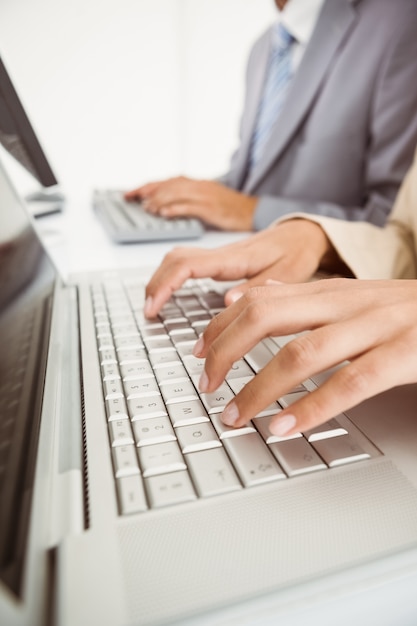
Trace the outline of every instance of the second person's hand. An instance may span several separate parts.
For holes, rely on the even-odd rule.
[[[192,216],[200,219],[207,224],[223,229],[233,231],[251,231],[253,227],[253,218],[257,202],[257,198],[242,193],[214,181],[206,180],[197,180],[182,176],[149,183],[124,194],[127,200],[141,200],[145,209],[152,214],[158,214],[167,218]]]

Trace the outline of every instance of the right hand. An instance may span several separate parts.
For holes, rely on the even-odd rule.
[[[317,223],[302,219],[292,219],[273,226],[244,240],[212,250],[197,248],[175,248],[167,254],[147,285],[146,294],[145,315],[150,318],[154,317],[171,296],[187,279],[208,277],[218,280],[228,281],[246,279],[246,281],[231,289],[226,294],[224,303],[229,304],[233,302],[251,287],[264,284],[269,280],[280,281],[292,283],[305,281],[312,277],[318,269],[324,257],[330,254],[333,249],[323,230]]]
[[[229,426],[241,427],[270,404],[313,375],[338,365],[348,363],[343,367],[339,368],[318,388],[279,412],[271,419],[270,430],[275,435],[286,436],[311,429],[368,398],[395,386],[417,382],[417,327],[415,322],[417,309],[417,280],[355,280],[341,278],[315,281],[307,284],[263,286],[249,290],[241,299],[213,318],[194,348],[194,356],[206,359],[199,386],[202,392],[214,392],[223,381],[233,363],[237,361],[264,337],[304,333],[285,345],[271,360],[235,397],[227,406],[222,415],[223,422]]]

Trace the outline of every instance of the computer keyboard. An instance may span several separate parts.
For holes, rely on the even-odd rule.
[[[204,227],[199,220],[191,217],[169,219],[147,213],[139,202],[129,202],[125,200],[121,191],[115,190],[95,190],[93,197],[93,205],[106,230],[115,241],[120,243],[161,241],[168,240],[186,240],[199,238],[203,235]]]
[[[232,366],[223,384],[214,393],[199,393],[198,382],[205,362],[191,354],[196,340],[214,315],[223,309],[223,296],[206,285],[204,281],[188,281],[187,286],[175,293],[155,320],[146,320],[143,315],[144,285],[133,281],[120,282],[112,280],[92,287],[92,296],[109,436],[120,514],[140,513],[150,508],[174,505],[302,475],[373,457],[373,444],[366,445],[349,419],[343,414],[308,432],[290,437],[276,437],[269,432],[269,424],[272,417],[301,396],[317,388],[312,380],[307,380],[266,408],[242,428],[236,429],[224,425],[220,417],[225,406],[291,337],[267,338]]]

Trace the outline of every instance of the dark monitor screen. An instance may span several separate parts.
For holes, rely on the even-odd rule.
[[[57,180],[41,146],[14,87],[0,57],[0,142],[9,153],[45,187],[50,187],[57,184]]]

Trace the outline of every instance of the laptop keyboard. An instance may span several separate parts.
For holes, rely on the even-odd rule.
[[[105,218],[111,224],[115,237],[119,241],[141,241],[146,242],[150,241],[196,239],[202,236],[205,229],[199,220],[189,217],[168,219],[160,216],[150,214],[143,209],[140,203],[125,201],[121,192],[116,190],[98,190],[94,192],[93,203],[96,209],[103,213]]]
[[[222,410],[233,397],[273,356],[291,337],[267,338],[234,364],[222,385],[214,393],[199,393],[198,382],[205,361],[193,356],[192,351],[195,341],[213,316],[224,308],[223,296],[210,287],[208,281],[188,282],[185,287],[175,293],[155,320],[146,320],[143,315],[144,285],[130,281],[124,283],[113,281],[91,287],[111,453],[120,514],[133,514],[160,507],[178,504],[299,476],[370,458],[373,451],[362,440],[354,426],[344,414],[310,431],[287,438],[270,435],[269,424],[272,416],[317,386],[309,379],[269,406],[244,427],[236,429],[225,426],[220,419]]]

